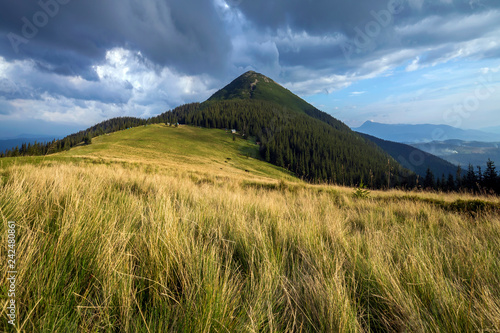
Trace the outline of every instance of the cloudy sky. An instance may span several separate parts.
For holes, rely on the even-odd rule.
[[[64,135],[113,117],[124,116],[150,117],[185,103],[204,100],[217,90],[247,70],[255,70],[272,78],[324,111],[352,126],[358,126],[368,120],[390,123],[423,123],[446,124],[463,128],[480,128],[500,125],[500,0],[238,0],[63,0],[3,1],[0,13],[0,139],[25,133]]]

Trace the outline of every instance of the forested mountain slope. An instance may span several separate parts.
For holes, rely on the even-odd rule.
[[[254,72],[247,72],[216,93],[204,103],[185,105],[161,115],[155,121],[175,122],[202,127],[236,129],[242,136],[253,139],[260,143],[260,150],[262,158],[271,163],[286,168],[302,178],[315,182],[330,182],[348,185],[356,185],[362,181],[373,187],[380,187],[390,185],[414,185],[415,174],[406,170],[380,148],[351,130],[341,122],[311,105],[265,76]]]

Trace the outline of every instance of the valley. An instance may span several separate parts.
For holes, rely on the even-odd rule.
[[[412,146],[425,151],[429,153],[442,158],[455,165],[460,165],[466,169],[470,163],[475,168],[480,165],[482,169],[486,169],[486,162],[490,159],[493,161],[500,161],[500,142],[484,142],[455,140],[447,140],[445,141],[435,141],[427,143],[412,144]]]

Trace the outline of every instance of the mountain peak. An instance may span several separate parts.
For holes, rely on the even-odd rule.
[[[245,78],[249,77],[259,79],[261,79],[267,82],[274,82],[274,81],[262,74],[254,71],[247,71],[247,72],[243,74],[238,78]]]
[[[372,120],[368,120],[364,122],[359,128],[362,128],[367,127],[373,125],[377,125],[380,123],[375,122]]]
[[[295,111],[303,113],[307,110],[316,110],[316,108],[271,79],[264,75],[254,71],[247,71],[210,97],[207,102],[213,101],[244,100],[249,100],[271,102]]]
[[[249,71],[245,72],[247,73],[242,74],[242,76],[255,75],[263,75],[252,70]]]
[[[269,78],[261,74],[254,71],[248,71],[238,77],[225,87],[214,94],[209,100],[220,100],[243,99],[262,99],[262,92],[265,96],[267,92],[274,90],[276,91],[281,90],[287,90]]]

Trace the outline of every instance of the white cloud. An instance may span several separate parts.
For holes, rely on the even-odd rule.
[[[481,68],[480,72],[483,74],[485,74],[496,73],[500,71],[500,66],[499,66],[495,68],[489,68],[487,67]]]
[[[191,76],[178,73],[167,67],[160,68],[145,58],[138,52],[117,48],[107,52],[106,59],[103,63],[93,66],[99,81],[89,81],[77,76],[63,76],[52,73],[40,72],[32,61],[22,61],[8,62],[0,56],[0,91],[8,97],[7,103],[11,106],[8,118],[13,119],[31,118],[53,122],[91,125],[112,117],[123,116],[149,117],[188,102],[199,101],[203,96],[207,97],[216,90],[207,88],[214,83],[209,76]]]
[[[197,76],[186,75],[178,73],[167,67],[160,68],[144,57],[138,52],[118,48],[108,51],[105,63],[94,67],[101,81],[106,82],[120,82],[122,85],[127,83],[131,85],[132,89],[131,96],[127,103],[143,105],[154,104],[163,104],[165,108],[172,108],[184,103],[194,101],[199,101],[200,96],[207,96],[212,91],[207,88],[214,82],[211,78],[205,75]]]
[[[288,70],[294,72],[294,74],[300,77],[302,72],[304,73],[300,79],[283,83],[284,86],[293,92],[300,95],[327,94],[340,89],[347,88],[358,80],[352,74],[346,75],[339,75],[324,73],[312,73],[306,69],[300,68],[296,68],[292,69],[288,68]]]
[[[406,71],[409,72],[417,70],[421,67],[419,65],[420,57],[417,56],[412,62],[411,64],[406,67]]]

